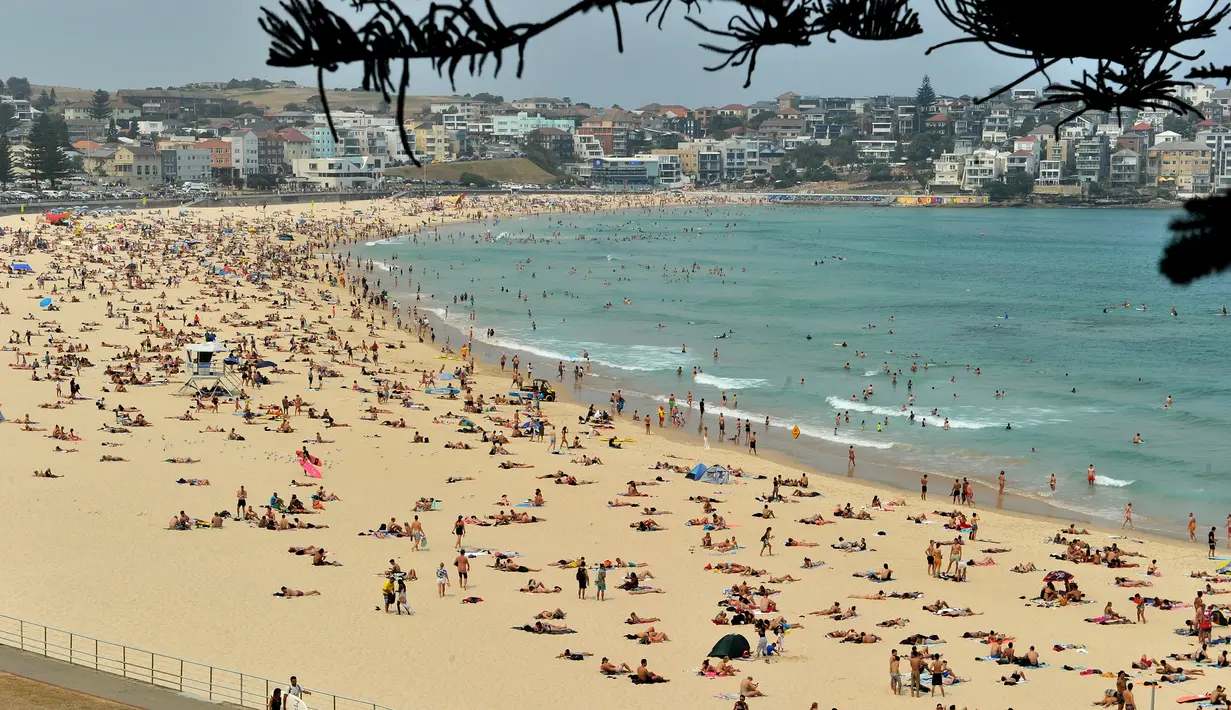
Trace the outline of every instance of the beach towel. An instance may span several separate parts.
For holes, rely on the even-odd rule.
[[[1103,615],[1103,616],[1088,618],[1084,620],[1089,623],[1093,623],[1101,625],[1110,625],[1133,624],[1133,621],[1123,618],[1117,619]]]

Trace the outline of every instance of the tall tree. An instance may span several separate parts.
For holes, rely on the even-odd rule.
[[[35,121],[27,142],[27,148],[21,165],[35,180],[47,180],[54,187],[56,181],[67,176],[71,170],[71,163],[67,155],[63,152],[60,131],[50,115],[43,114]]]
[[[39,110],[45,112],[53,106],[54,102],[51,98],[46,89],[43,89],[33,103],[34,108]]]
[[[12,104],[4,103],[0,103],[0,137],[17,127],[19,122],[16,116],[16,111]]]
[[[53,86],[50,90],[49,95],[52,101],[53,105],[59,102],[58,101],[55,88]]]
[[[22,100],[30,98],[30,83],[26,78],[10,77],[7,82],[7,92],[15,99]]]
[[[931,84],[929,76],[925,74],[919,87],[916,93],[915,104],[920,113],[930,115],[932,112],[931,106],[936,102],[936,95]]]
[[[14,179],[13,167],[11,148],[11,143],[6,139],[0,136],[0,189],[8,190],[8,186]]]
[[[98,88],[93,94],[90,102],[89,113],[90,118],[97,120],[106,120],[110,115],[110,108],[109,103],[110,97],[109,92]]]
[[[119,132],[114,118],[110,119],[107,129],[105,141],[108,143],[118,143]]]

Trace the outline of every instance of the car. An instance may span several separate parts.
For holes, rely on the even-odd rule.
[[[535,379],[529,391],[535,392],[537,396],[544,401],[551,402],[555,401],[556,397],[556,393],[554,389],[548,381],[544,379]]]

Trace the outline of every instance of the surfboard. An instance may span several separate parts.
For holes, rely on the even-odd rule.
[[[291,695],[287,695],[283,697],[285,702],[284,706],[285,710],[310,710],[310,709],[306,702],[298,697]]]

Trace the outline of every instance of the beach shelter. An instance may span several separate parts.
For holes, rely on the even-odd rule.
[[[34,271],[28,263],[12,263],[10,267],[11,271],[18,274],[27,273],[34,273]]]
[[[748,640],[741,634],[729,634],[722,637],[714,646],[707,656],[720,658],[727,657],[734,659],[743,658],[750,652],[750,645]]]
[[[730,482],[730,475],[728,470],[724,467],[720,465],[715,465],[707,467],[699,464],[698,467],[703,469],[700,473],[694,480],[703,483],[707,483],[715,485],[728,485]],[[695,468],[691,475],[697,475],[697,469]]]
[[[1055,570],[1046,574],[1044,578],[1044,582],[1064,582],[1073,579],[1073,575],[1067,571],[1059,570]]]
[[[1227,573],[1231,573],[1231,562],[1227,562],[1216,571],[1221,574]]]
[[[703,464],[697,464],[687,476],[687,478],[698,482],[707,469],[707,467]]]

